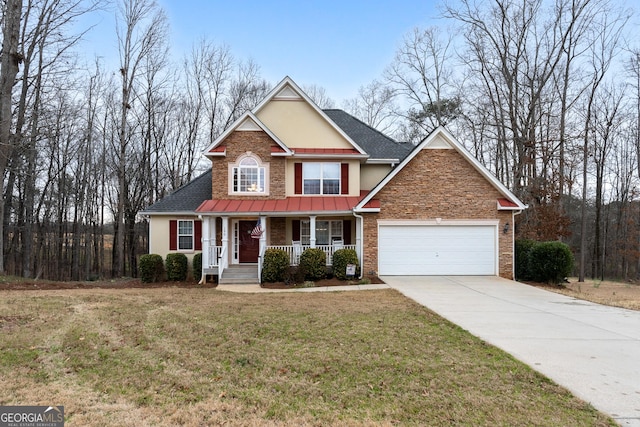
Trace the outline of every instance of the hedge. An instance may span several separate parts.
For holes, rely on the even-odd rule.
[[[173,281],[182,281],[186,280],[187,276],[188,266],[188,261],[186,255],[181,253],[171,253],[166,256],[166,260],[165,260],[167,276],[168,280]]]
[[[318,248],[306,248],[300,256],[299,266],[305,273],[305,280],[313,281],[325,278],[327,273],[326,266],[326,255],[322,249]]]
[[[570,274],[573,268],[574,260],[573,255],[568,245],[558,241],[542,242],[536,242],[528,240],[517,240],[515,247],[515,271],[516,279],[521,280],[529,280],[538,282],[559,284]]]
[[[140,257],[139,266],[140,278],[142,282],[147,283],[158,282],[163,280],[165,271],[162,257],[157,254],[145,254]]]
[[[284,281],[290,266],[290,259],[288,253],[285,251],[280,249],[270,248],[265,251],[264,255],[262,271],[262,280],[266,282],[273,282]]]
[[[533,280],[532,276],[529,269],[529,255],[532,248],[536,245],[536,241],[525,239],[520,239],[515,241],[515,276],[517,280],[525,280],[523,281]]]
[[[200,252],[201,253],[196,253],[193,258],[192,265],[193,263],[193,276],[195,281],[198,282],[200,281],[202,274],[202,253]]]
[[[559,284],[572,272],[574,261],[573,255],[568,245],[561,242],[551,242],[545,242],[534,245],[529,254],[529,271],[534,281]]]
[[[346,271],[347,265],[351,264],[356,265],[356,269],[355,276],[359,276],[359,264],[358,260],[357,253],[354,249],[339,249],[334,252],[332,260],[333,272],[335,277],[341,280],[346,280],[347,276]]]

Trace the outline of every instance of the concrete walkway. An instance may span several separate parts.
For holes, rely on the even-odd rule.
[[[569,390],[598,409],[610,415],[621,425],[640,427],[640,312],[610,307],[571,298],[501,278],[481,276],[463,277],[402,277],[381,277],[388,285],[484,340],[506,351]]]

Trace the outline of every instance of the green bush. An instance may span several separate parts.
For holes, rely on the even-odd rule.
[[[202,274],[202,253],[196,253],[193,258],[192,265],[193,263],[193,276],[195,280],[195,281],[199,282],[201,278]]]
[[[187,279],[188,261],[186,255],[181,253],[171,253],[166,256],[165,264],[167,275],[168,280],[173,281],[183,281]]]
[[[559,284],[572,272],[574,262],[573,255],[569,247],[565,243],[552,241],[550,242],[544,242],[535,244],[531,249],[529,255],[529,271],[534,281]]]
[[[356,265],[356,269],[355,276],[358,277],[359,275],[359,264],[358,260],[357,253],[354,249],[339,249],[334,252],[332,260],[333,269],[333,273],[335,277],[341,280],[347,280],[346,269],[348,264],[352,264]]]
[[[264,259],[262,269],[262,281],[269,282],[273,282],[284,281],[290,265],[290,259],[288,254],[286,251],[279,249],[272,248],[266,250],[264,254]]]
[[[145,254],[140,257],[139,266],[140,278],[142,282],[147,283],[158,282],[163,280],[165,271],[164,268],[164,264],[161,256],[157,254]]]
[[[515,278],[518,280],[533,280],[533,277],[529,269],[529,256],[532,248],[537,244],[535,241],[526,239],[520,239],[515,241]]]
[[[322,249],[318,248],[309,248],[304,250],[300,257],[299,266],[305,273],[305,280],[309,280],[312,281],[322,279],[326,277],[326,255]]]

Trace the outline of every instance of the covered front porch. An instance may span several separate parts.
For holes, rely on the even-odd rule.
[[[236,266],[244,266],[245,271],[253,267],[259,283],[261,279],[262,264],[265,251],[270,248],[283,249],[289,256],[291,266],[298,265],[301,254],[306,248],[320,248],[326,255],[326,266],[331,267],[334,251],[341,249],[354,249],[358,255],[358,260],[362,261],[361,234],[362,226],[360,218],[352,214],[349,216],[342,213],[334,215],[323,215],[259,216],[243,215],[232,216],[228,215],[201,214],[202,224],[202,276],[205,281],[207,275],[216,275],[220,284],[225,275],[225,271],[229,272]]]

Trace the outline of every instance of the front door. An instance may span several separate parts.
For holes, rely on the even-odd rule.
[[[239,233],[238,240],[239,250],[238,257],[239,263],[257,263],[258,259],[260,239],[252,238],[251,233],[256,225],[256,221],[239,221],[238,228]]]

